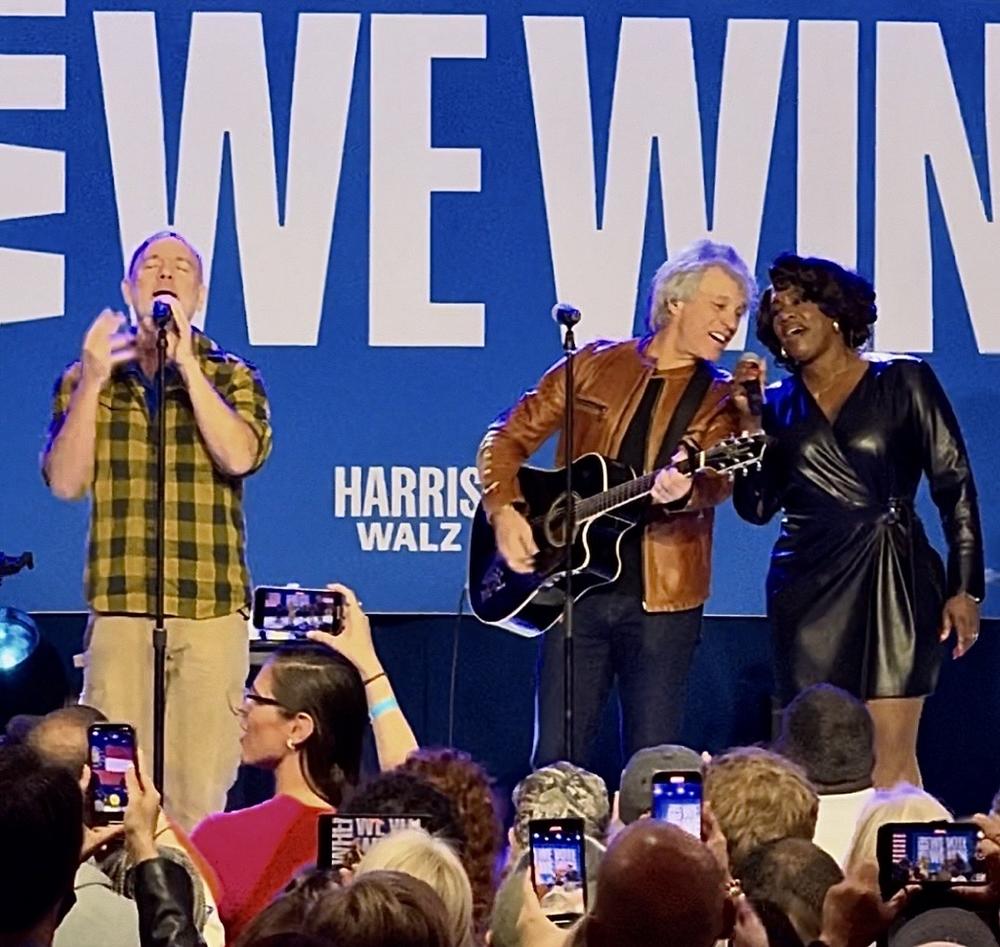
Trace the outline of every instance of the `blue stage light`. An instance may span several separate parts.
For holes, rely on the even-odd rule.
[[[0,672],[12,670],[25,662],[36,650],[40,641],[40,635],[34,621],[25,613],[17,609],[5,606],[0,608]]]

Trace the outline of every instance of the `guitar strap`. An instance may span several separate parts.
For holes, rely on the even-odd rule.
[[[669,465],[670,461],[709,388],[713,377],[713,373],[709,363],[704,360],[699,360],[671,418],[664,435],[653,469],[658,470]]]

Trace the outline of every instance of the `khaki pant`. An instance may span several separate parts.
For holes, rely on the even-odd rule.
[[[235,779],[240,757],[238,709],[249,668],[247,621],[239,612],[228,616],[203,620],[166,618],[167,642],[165,668],[166,718],[164,742],[164,809],[187,832],[207,814],[224,810],[227,792]],[[149,777],[153,767],[153,620],[144,617],[91,614],[85,639],[83,703],[98,708],[113,722],[129,722],[135,727]]]

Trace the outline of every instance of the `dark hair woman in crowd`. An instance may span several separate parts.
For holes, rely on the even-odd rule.
[[[790,376],[767,389],[762,419],[751,419],[745,395],[734,397],[749,428],[761,426],[774,438],[759,472],[737,482],[733,501],[742,518],[763,525],[780,509],[784,512],[767,579],[767,611],[773,630],[778,694],[784,704],[803,688],[825,680],[865,699],[875,724],[875,785],[887,787],[902,779],[919,785],[915,740],[924,697],[933,691],[944,648],[939,644],[955,632],[954,657],[965,654],[977,638],[985,578],[980,520],[972,471],[956,417],[930,365],[914,357],[860,352],[869,340],[877,314],[874,289],[866,280],[831,261],[785,254],[775,260],[758,314],[757,336]],[[913,504],[922,473],[940,513],[948,548],[947,569],[929,542]],[[761,367],[743,361],[734,376],[737,383],[760,377]]]
[[[288,644],[275,651],[260,670],[239,709],[243,727],[241,742],[243,763],[272,771],[275,779],[275,796],[256,807],[210,816],[194,830],[191,839],[217,875],[221,890],[218,907],[230,943],[253,917],[305,866],[316,862],[318,815],[339,809],[359,781],[363,741],[371,720],[380,766],[389,770],[418,746],[374,650],[369,623],[353,592],[342,586],[330,586],[345,596],[345,618],[339,635],[310,632],[311,641]]]

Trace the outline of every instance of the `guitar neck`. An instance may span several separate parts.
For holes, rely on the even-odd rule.
[[[581,500],[576,504],[575,515],[578,522],[588,519],[629,503],[649,494],[659,471],[655,471],[618,485],[606,491]],[[687,458],[673,466],[683,475],[700,469],[704,461],[705,451],[693,455],[693,459]]]

